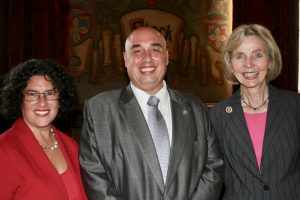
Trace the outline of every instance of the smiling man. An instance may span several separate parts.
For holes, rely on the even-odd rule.
[[[164,79],[167,70],[168,60],[168,53],[165,40],[159,32],[152,28],[142,27],[132,32],[128,37],[125,44],[124,60],[131,83],[125,88],[101,93],[85,102],[84,113],[84,119],[80,144],[80,158],[83,181],[90,200],[103,199],[154,200],[168,199],[175,200],[199,199],[204,200],[217,200],[222,186],[223,162],[215,134],[208,117],[206,106],[194,96],[169,89]]]

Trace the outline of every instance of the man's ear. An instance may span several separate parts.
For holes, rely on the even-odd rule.
[[[123,52],[124,63],[126,68],[127,68],[127,62],[128,60],[126,52]]]
[[[169,57],[168,50],[166,50],[166,67],[169,63]]]

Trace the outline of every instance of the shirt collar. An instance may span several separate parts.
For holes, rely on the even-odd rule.
[[[155,96],[160,99],[160,105],[164,105],[167,104],[169,96],[168,94],[167,85],[165,81],[163,79],[163,86],[155,95],[151,95],[140,89],[136,87],[130,81],[130,85],[134,94],[136,97],[140,105],[147,105],[147,102],[150,96]]]

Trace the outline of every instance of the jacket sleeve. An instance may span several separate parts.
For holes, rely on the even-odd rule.
[[[197,119],[196,120],[198,132],[204,132],[206,141],[201,144],[205,144],[205,149],[201,149],[207,154],[202,154],[205,158],[204,162],[206,163],[203,169],[201,178],[198,185],[197,189],[191,199],[194,200],[200,199],[213,200],[218,200],[220,195],[223,183],[224,164],[223,159],[223,155],[220,150],[219,142],[215,134],[215,131],[209,119],[208,114],[206,108],[201,112],[202,116]],[[199,124],[203,124],[203,126],[199,127],[198,123]],[[202,120],[202,122],[197,122],[197,120]]]
[[[105,166],[109,166],[104,156],[105,152],[102,147],[97,144],[96,139],[96,135],[109,134],[109,125],[105,124],[105,120],[101,120],[100,115],[105,115],[106,111],[102,110],[100,114],[97,109],[98,114],[92,116],[91,111],[96,111],[89,107],[88,100],[84,107],[84,116],[82,131],[80,141],[80,149],[79,147],[80,157],[81,173],[86,193],[87,193],[88,199],[93,200],[100,199],[119,200],[123,199],[119,195],[116,189],[115,185],[111,176],[107,171]],[[98,123],[97,127],[104,127],[100,130],[95,130],[94,123]],[[111,143],[108,140],[107,143]]]
[[[21,182],[20,177],[16,175],[17,169],[16,171],[14,163],[11,159],[10,154],[7,150],[7,148],[1,148],[1,141],[0,143],[0,163],[1,161],[0,168],[0,194],[1,200],[7,200],[14,199],[14,197],[20,182]]]

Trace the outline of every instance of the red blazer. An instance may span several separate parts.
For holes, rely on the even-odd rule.
[[[8,200],[12,199],[16,200],[20,199],[25,200],[36,200],[40,199],[47,200],[69,200],[64,184],[56,170],[42,149],[29,128],[23,120],[24,119],[18,119],[9,130],[0,135],[0,196],[1,200]],[[87,199],[81,181],[78,157],[78,147],[76,141],[72,139],[53,127],[55,133],[63,154],[68,164],[68,168],[77,178],[81,190],[82,196],[80,200]]]

